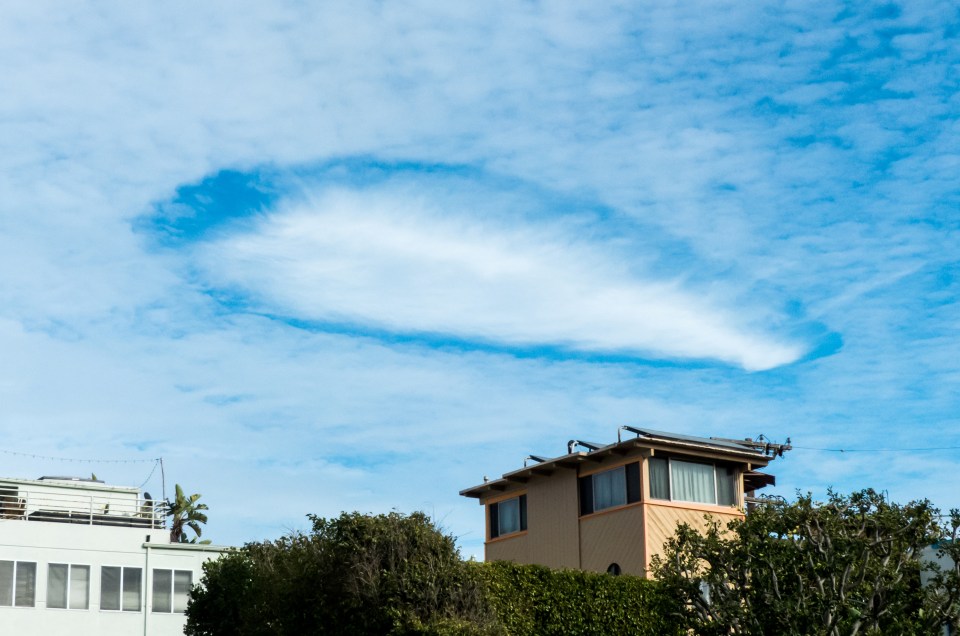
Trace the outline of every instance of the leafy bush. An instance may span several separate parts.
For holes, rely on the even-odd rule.
[[[506,633],[512,636],[569,636],[602,634],[666,636],[680,633],[676,624],[670,616],[675,613],[671,599],[666,596],[657,582],[631,576],[613,576],[574,570],[552,570],[542,566],[497,562],[488,564],[473,564],[474,571],[483,582],[486,595]]]
[[[654,564],[657,578],[672,596],[683,601],[676,606],[678,616],[693,633],[716,636],[781,634],[804,635],[874,634],[923,635],[939,633],[945,623],[955,627],[960,619],[960,573],[956,565],[942,572],[922,559],[923,550],[936,543],[953,564],[960,563],[960,513],[953,511],[944,520],[927,500],[897,505],[871,489],[844,496],[830,491],[827,502],[816,502],[808,495],[755,508],[746,517],[723,526],[714,521],[703,532],[682,524]],[[929,584],[921,586],[921,570],[930,576]]]
[[[334,520],[312,517],[313,529],[309,535],[295,534],[273,542],[251,543],[205,566],[201,584],[192,590],[185,631],[187,635],[244,634],[435,634],[498,633],[493,615],[488,610],[479,585],[460,558],[453,539],[439,531],[422,512],[407,516],[396,513],[372,516],[346,512]]]
[[[666,635],[678,633],[666,617],[675,614],[657,583],[629,576],[621,577],[501,562],[489,564],[462,561],[452,538],[438,530],[424,513],[369,515],[346,513],[335,519],[314,518],[311,534],[294,534],[272,542],[251,543],[205,565],[201,582],[191,593],[185,633],[192,636],[292,634],[467,636],[534,636],[604,634]]]

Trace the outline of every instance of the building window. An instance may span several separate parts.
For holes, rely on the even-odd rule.
[[[635,462],[579,478],[580,502],[580,510],[582,516],[610,508],[640,501],[640,489],[639,462]]]
[[[0,606],[33,607],[35,603],[36,571],[36,563],[19,561],[0,561]]]
[[[737,475],[735,467],[716,464],[686,461],[672,458],[653,457],[649,459],[650,483],[650,492],[651,498],[733,506],[737,504]]]
[[[525,530],[527,529],[527,516],[526,494],[489,505],[490,537],[493,538]]]
[[[101,570],[101,585],[100,610],[127,611],[140,611],[142,570],[139,568],[103,566]]]
[[[614,576],[618,576],[622,573],[621,568],[618,563],[611,563],[607,569],[607,574]]]
[[[48,569],[46,607],[64,609],[88,609],[89,603],[89,592],[90,570],[89,566],[61,564],[49,564]]]
[[[186,608],[192,583],[192,571],[161,569],[154,569],[152,587],[152,611],[162,613],[184,613]]]

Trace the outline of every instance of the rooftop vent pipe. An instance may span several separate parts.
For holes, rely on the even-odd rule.
[[[604,445],[591,442],[580,440],[569,440],[568,443],[568,454],[574,454],[576,446],[580,446],[588,449],[588,452],[597,450]]]

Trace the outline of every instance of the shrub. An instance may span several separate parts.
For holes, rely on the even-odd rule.
[[[506,633],[512,636],[565,636],[611,634],[660,636],[681,633],[672,618],[672,601],[665,595],[657,582],[631,576],[613,576],[574,570],[552,570],[542,566],[496,562],[488,564],[473,564],[473,569],[483,582],[486,595]]]

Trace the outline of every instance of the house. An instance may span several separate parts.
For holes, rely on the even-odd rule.
[[[165,636],[183,633],[187,596],[191,586],[199,581],[203,561],[217,558],[226,548],[207,545],[170,543],[165,504],[140,494],[139,489],[106,485],[98,480],[63,477],[43,477],[37,480],[0,478],[0,624],[6,634],[76,634]]]
[[[529,456],[524,467],[460,492],[462,496],[478,499],[486,512],[485,561],[504,560],[602,572],[645,575],[653,558],[682,521],[695,526],[702,525],[707,514],[722,522],[743,517],[757,490],[775,483],[774,476],[759,471],[791,446],[760,441],[701,438],[624,426],[618,432],[618,442],[604,445],[571,439],[567,454],[552,458]]]

